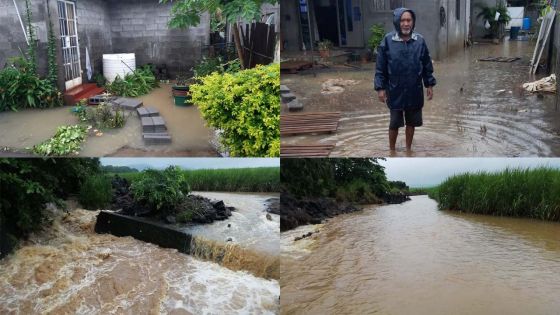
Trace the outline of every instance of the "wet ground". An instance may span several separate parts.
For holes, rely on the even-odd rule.
[[[281,314],[549,314],[557,314],[560,307],[558,296],[560,289],[560,224],[526,219],[472,215],[437,210],[437,203],[426,196],[413,196],[411,201],[396,205],[365,207],[364,211],[335,217],[322,225],[301,227],[281,234],[282,253],[281,264]],[[311,237],[295,242],[294,238],[310,232],[315,232]]]
[[[560,111],[555,110],[555,95],[536,95],[524,92],[520,85],[543,77],[529,75],[529,65],[533,52],[533,43],[517,41],[507,41],[499,45],[481,43],[458,53],[452,58],[434,63],[435,74],[438,84],[434,90],[435,95],[433,101],[426,101],[424,109],[424,126],[417,130],[411,156],[560,156]],[[358,69],[345,66],[338,66],[316,71],[305,71],[298,74],[282,74],[281,83],[287,85],[304,105],[304,112],[325,111],[341,111],[343,116],[337,134],[309,135],[282,138],[283,144],[325,143],[336,144],[330,157],[351,156],[357,157],[378,156],[389,156],[387,131],[389,119],[387,106],[379,101],[373,88],[374,63],[368,63]],[[340,94],[321,95],[321,84],[329,79],[358,80],[357,84],[349,86]],[[522,59],[511,63],[480,62],[476,60],[489,56],[520,57]],[[404,129],[397,141],[397,156],[405,156]]]
[[[278,281],[256,277],[244,271],[234,271],[211,262],[203,261],[170,249],[166,249],[128,237],[117,237],[105,234],[101,235],[92,232],[97,212],[77,209],[67,214],[60,213],[54,221],[53,225],[44,232],[34,235],[20,248],[0,262],[0,314],[202,314],[275,314],[279,312],[279,302],[280,290]]]
[[[140,97],[145,106],[149,106],[157,108],[164,119],[172,139],[172,143],[163,145],[147,145],[143,142],[140,120],[135,113],[131,113],[124,127],[119,129],[111,129],[103,130],[103,136],[90,136],[82,146],[81,156],[215,156],[219,155],[211,143],[213,139],[213,131],[206,126],[196,106],[183,107],[175,106],[171,94],[171,84],[163,84],[158,88],[154,89],[150,94]],[[22,151],[46,140],[53,136],[58,126],[79,124],[78,118],[71,113],[71,107],[58,108],[39,110],[26,110],[18,112],[8,112],[0,113],[0,148],[7,147],[15,151]]]

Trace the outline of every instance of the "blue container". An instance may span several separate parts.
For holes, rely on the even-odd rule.
[[[528,17],[527,17],[523,19],[523,24],[522,29],[525,30],[529,30],[531,27],[531,19]]]
[[[517,40],[520,28],[521,27],[514,27],[512,26],[510,30],[510,40]]]

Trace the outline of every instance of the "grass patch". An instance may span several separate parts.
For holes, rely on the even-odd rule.
[[[540,168],[536,169],[510,169],[497,173],[490,173],[484,172],[463,174],[450,177],[439,186],[428,191],[429,196],[437,201],[440,209],[461,211],[469,213],[503,216],[526,217],[544,220],[560,221],[560,170],[548,168]]]
[[[103,209],[110,204],[112,197],[112,192],[111,181],[109,177],[102,175],[95,175],[87,178],[81,188],[80,187],[79,200],[80,204],[85,208],[94,210],[99,209]]]

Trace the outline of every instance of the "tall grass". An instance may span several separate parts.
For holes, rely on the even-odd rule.
[[[503,216],[527,217],[545,220],[560,221],[560,170],[547,168],[539,168],[537,169],[510,169],[497,173],[478,172],[452,176],[446,180],[437,188],[429,191],[429,196],[438,201],[440,209],[465,211],[463,212]]]
[[[218,191],[241,192],[280,192],[280,168],[276,167],[263,167],[261,168],[214,169],[183,170],[187,181],[192,191]],[[122,173],[117,175],[125,178],[132,182],[136,181],[139,177],[141,173]]]

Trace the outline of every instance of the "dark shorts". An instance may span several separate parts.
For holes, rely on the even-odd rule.
[[[423,122],[422,115],[422,109],[402,110],[390,110],[390,122],[389,129],[397,129],[405,126],[405,121],[407,126],[418,127],[422,126]]]

